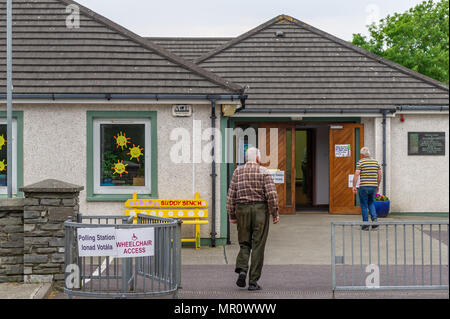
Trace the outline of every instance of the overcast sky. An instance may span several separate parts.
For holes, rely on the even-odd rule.
[[[366,24],[382,18],[395,12],[403,12],[423,1],[421,0],[275,0],[78,0],[78,2],[87,7],[142,36],[165,37],[197,37],[201,36],[208,37],[235,37],[263,23],[280,14],[286,14],[345,40],[351,40],[353,32],[367,34]]]

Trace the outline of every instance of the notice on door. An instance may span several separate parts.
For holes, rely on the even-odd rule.
[[[351,155],[351,145],[349,144],[335,144],[335,157],[350,157]]]
[[[350,174],[349,176],[348,174],[348,186],[349,188],[353,188],[353,184],[354,174]],[[360,177],[358,175],[357,184],[356,182],[356,187],[359,188],[360,181]]]
[[[117,256],[116,241],[116,229],[112,227],[106,228],[78,228],[77,232],[78,246],[79,256],[83,257],[90,256]]]
[[[271,169],[272,170],[269,170],[272,176],[273,180],[275,184],[284,184],[285,171],[284,173],[284,171]]]
[[[142,228],[116,229],[112,227],[106,228],[78,228],[77,233],[79,257],[98,257],[107,256],[112,257],[127,258],[149,256],[154,256],[154,229],[148,227]]]

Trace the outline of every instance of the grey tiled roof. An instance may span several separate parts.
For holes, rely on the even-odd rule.
[[[80,28],[71,29],[66,27],[66,6],[75,3],[69,0],[13,0],[13,76],[14,94],[37,93],[104,93],[127,94],[223,94],[240,92],[243,88],[219,77],[133,33],[109,20],[78,4],[81,13]],[[0,47],[6,48],[6,0],[0,0]],[[0,93],[4,93],[6,85],[6,50],[2,49],[0,53]]]
[[[449,105],[449,87],[437,81],[382,58],[288,16],[281,15],[202,56],[194,61],[204,68],[224,78],[244,86],[248,84],[246,108],[393,108],[398,105]],[[284,31],[284,37],[274,36],[277,31]]]
[[[186,59],[187,60],[191,61],[204,55],[220,46],[225,44],[234,38],[216,37],[218,38],[204,37],[196,37],[192,38],[182,37],[178,38],[156,37],[148,37],[147,39],[164,48]]]

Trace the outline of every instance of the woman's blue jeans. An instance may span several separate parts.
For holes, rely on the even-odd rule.
[[[375,204],[374,204],[377,187],[373,187],[363,186],[364,187],[359,187],[359,191],[358,191],[360,202],[361,212],[364,223],[368,221],[368,217],[369,213],[372,221],[373,221],[377,218]]]

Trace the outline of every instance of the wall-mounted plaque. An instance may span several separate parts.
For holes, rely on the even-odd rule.
[[[408,132],[408,155],[445,155],[445,132]]]
[[[178,117],[190,117],[192,114],[192,106],[190,105],[174,105],[172,111],[173,116]]]

